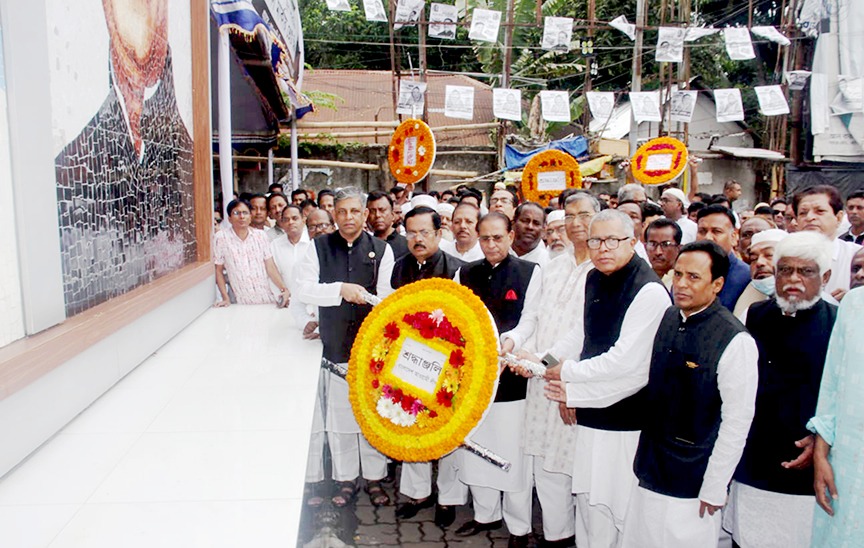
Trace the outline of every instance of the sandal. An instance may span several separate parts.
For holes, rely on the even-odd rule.
[[[337,482],[337,494],[332,497],[331,501],[333,505],[339,508],[345,507],[354,502],[357,491],[357,486],[355,482],[349,481],[345,482]]]
[[[378,507],[388,505],[391,501],[389,495],[384,490],[380,481],[367,481],[365,489],[370,498],[371,505]]]
[[[306,505],[310,508],[317,509],[325,502],[322,494],[324,482],[318,482],[316,483],[307,483],[304,488],[304,497],[306,500]]]

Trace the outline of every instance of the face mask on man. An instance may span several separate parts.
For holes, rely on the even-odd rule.
[[[753,287],[764,295],[768,297],[772,297],[775,293],[776,290],[775,285],[775,276],[770,276],[765,278],[752,280]]]

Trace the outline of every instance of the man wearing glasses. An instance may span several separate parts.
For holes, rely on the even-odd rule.
[[[665,218],[660,218],[650,223],[646,229],[646,249],[652,269],[660,278],[666,288],[671,290],[674,263],[678,257],[683,235],[681,228],[675,221]]]
[[[516,208],[519,204],[518,199],[515,193],[506,188],[495,190],[490,198],[490,211],[496,211],[501,213],[508,217],[512,221],[515,214]]]
[[[461,260],[445,253],[438,248],[441,238],[441,217],[434,209],[421,205],[409,211],[405,217],[406,236],[409,254],[396,261],[391,278],[391,285],[394,290],[419,280],[434,278],[452,279],[456,273],[465,263]],[[400,519],[411,519],[421,510],[432,506],[436,499],[432,495],[431,462],[403,462],[398,490],[409,499],[397,507],[396,516]],[[441,528],[449,526],[455,520],[455,506],[467,503],[468,487],[457,479],[456,455],[452,453],[438,460],[437,485],[438,489],[435,522]]]
[[[325,209],[316,209],[306,217],[306,224],[308,235],[310,240],[322,234],[329,234],[335,231],[335,224],[331,213]]]
[[[649,265],[635,254],[635,237],[633,221],[624,213],[614,210],[604,210],[591,220],[587,243],[594,270],[589,272],[585,286],[584,327],[572,331],[562,339],[560,355],[550,356],[564,362],[547,369],[547,397],[576,409],[577,425],[575,460],[572,488],[576,498],[576,545],[594,548],[618,546],[631,494],[637,484],[633,464],[644,412],[640,391],[647,385],[654,337],[665,312],[671,303],[670,296]]]

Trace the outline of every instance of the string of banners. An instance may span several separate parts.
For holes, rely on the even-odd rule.
[[[747,60],[756,58],[750,34],[784,46],[790,45],[791,41],[774,26],[756,26],[751,28],[739,27],[662,27],[658,28],[655,55],[656,62],[682,62],[685,44],[722,32],[728,57],[733,60]],[[573,41],[573,18],[546,15],[540,47],[545,50],[559,52],[568,52],[578,46]],[[453,41],[456,37],[456,24],[459,18],[457,6],[433,2],[429,7],[428,37]],[[481,42],[498,42],[503,12],[481,8],[476,8],[471,11],[469,34],[469,39]],[[394,30],[416,25],[419,21],[421,12],[425,9],[425,0],[398,0],[394,16]],[[383,0],[362,0],[366,21],[388,23]],[[622,14],[607,24],[635,41],[636,27]],[[349,0],[325,0],[330,11],[351,11]]]
[[[638,122],[660,122],[663,118],[663,105],[668,108],[670,120],[674,122],[691,123],[696,106],[699,90],[672,90],[667,101],[665,91],[628,92],[628,96],[634,120]],[[447,117],[465,120],[473,120],[475,103],[475,88],[470,86],[446,85],[443,114]],[[713,95],[717,122],[745,121],[745,112],[740,89],[736,88],[706,90]],[[570,92],[562,90],[544,90],[539,92],[542,119],[548,122],[571,122]],[[500,120],[522,121],[522,94],[520,89],[492,88],[493,115]],[[427,83],[402,79],[400,83],[397,113],[416,116],[423,111]],[[760,113],[766,116],[777,116],[789,114],[790,110],[781,85],[754,86]],[[591,91],[584,94],[593,118],[604,124],[615,115],[616,91]],[[790,84],[806,77],[810,73],[786,75]]]

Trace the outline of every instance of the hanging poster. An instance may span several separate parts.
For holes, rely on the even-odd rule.
[[[611,118],[615,101],[614,92],[586,92],[586,97],[593,118],[605,123]]]
[[[469,33],[469,39],[478,41],[491,42],[497,42],[501,18],[501,12],[476,8],[472,13],[471,27]]]
[[[629,96],[632,107],[634,120],[638,123],[645,121],[652,122],[658,122],[662,119],[660,111],[660,97],[659,92],[630,92]]]
[[[399,88],[399,98],[396,112],[399,114],[404,114],[416,117],[422,114],[424,106],[426,87],[426,83],[406,80],[401,80]]]
[[[628,23],[626,16],[621,15],[609,22],[610,26],[614,28],[627,35],[631,40],[635,40],[635,24]]]
[[[493,112],[496,118],[517,121],[521,121],[522,117],[521,106],[521,90],[500,88],[495,88],[493,91]]]
[[[784,77],[788,85],[788,89],[792,91],[799,91],[805,88],[811,75],[811,71],[800,70],[796,70],[785,73]]]
[[[755,58],[755,53],[753,49],[750,33],[747,28],[739,27],[728,27],[724,29],[724,34],[726,49],[731,60],[746,60]]]
[[[762,114],[768,116],[772,116],[789,114],[790,110],[787,102],[780,85],[771,85],[769,86],[758,86],[754,87]]]
[[[757,26],[751,28],[752,34],[784,46],[789,46],[791,43],[787,37],[778,31],[776,27],[770,26]]]
[[[542,118],[547,121],[556,122],[571,122],[569,99],[569,95],[567,91],[551,91],[545,90],[540,92],[541,108]]]
[[[405,27],[414,26],[419,21],[421,12],[424,8],[424,0],[397,0],[396,9],[394,19],[394,31]]]
[[[470,120],[473,118],[474,98],[474,88],[469,86],[457,86],[447,85],[445,88],[445,116],[450,117]]]
[[[658,36],[655,54],[655,61],[660,62],[674,62],[678,63],[683,62],[683,51],[685,34],[685,30],[681,28],[669,27],[661,27],[658,31]]]
[[[698,91],[686,90],[677,90],[672,92],[670,110],[670,117],[671,121],[687,123],[691,122],[697,99]]]
[[[727,89],[718,89],[714,90],[714,95],[716,107],[716,118],[718,122],[722,122],[743,121],[745,117],[740,90],[736,88],[731,88]]]
[[[326,3],[329,10],[334,11],[352,11],[348,0],[326,0]]]
[[[430,8],[428,36],[441,39],[455,39],[456,33],[456,22],[458,18],[458,13],[455,5],[432,3]]]
[[[683,39],[687,42],[690,42],[698,40],[704,37],[716,34],[721,30],[716,28],[710,27],[691,27],[686,29],[685,38]]]
[[[363,0],[365,15],[367,21],[378,22],[387,22],[387,15],[382,0]]]
[[[565,52],[569,51],[572,38],[573,19],[564,17],[544,17],[544,28],[541,46],[544,50]]]

